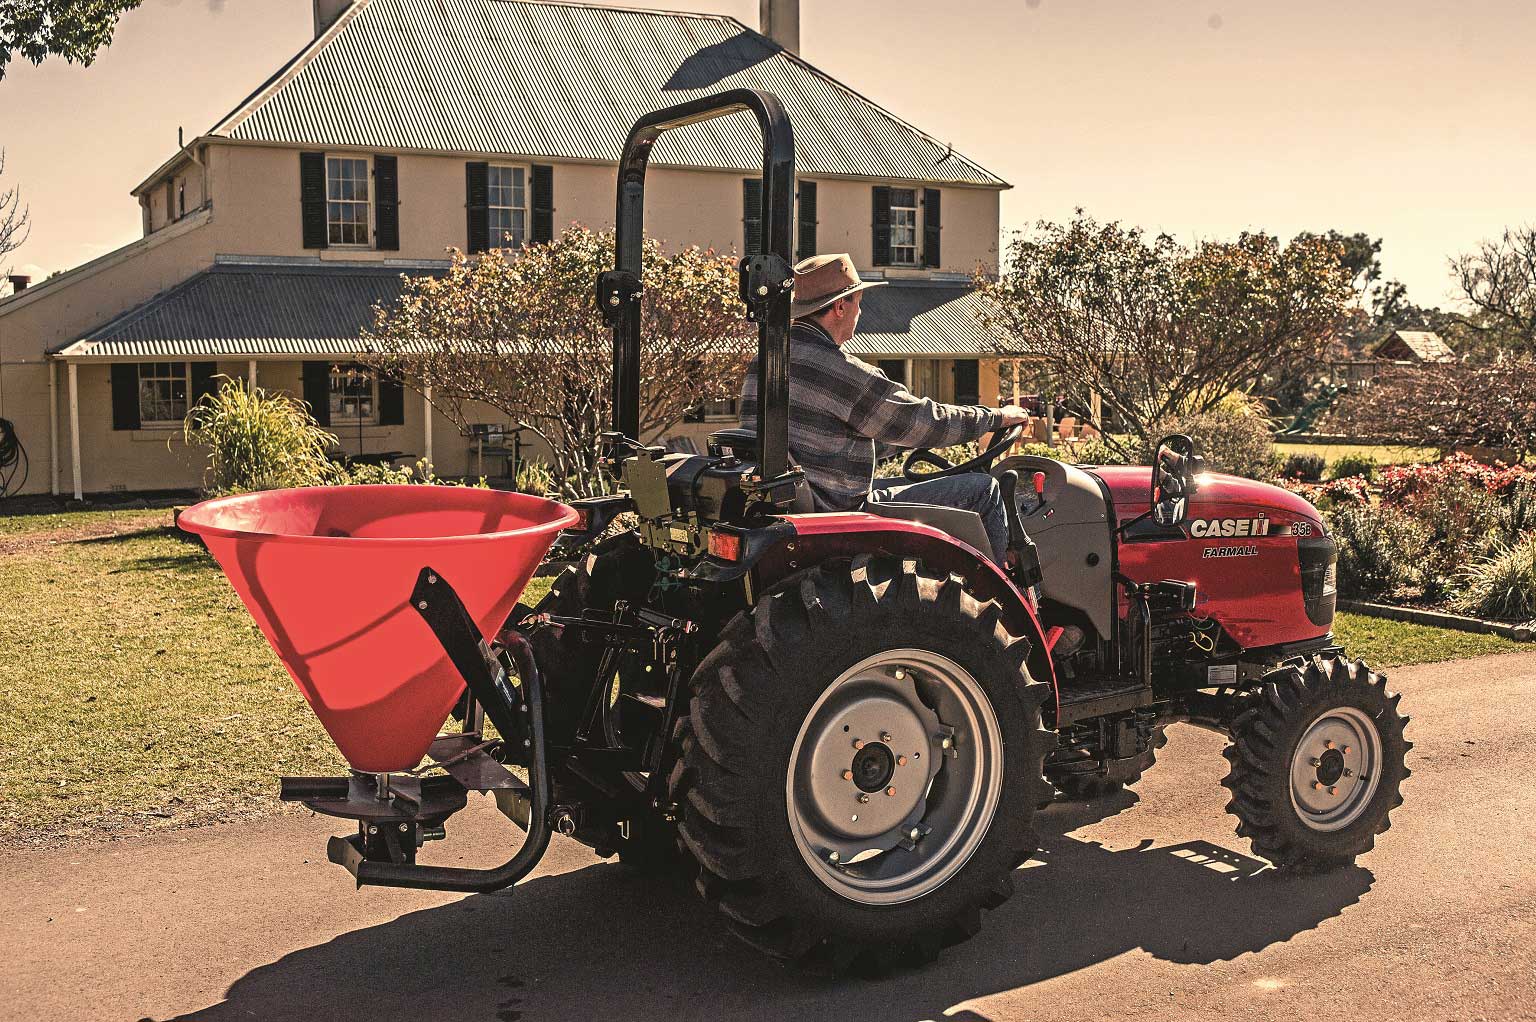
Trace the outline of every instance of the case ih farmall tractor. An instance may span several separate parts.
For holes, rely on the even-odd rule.
[[[820,970],[877,969],[923,960],[977,932],[982,914],[1011,896],[1016,869],[1035,851],[1032,816],[1055,798],[1093,798],[1134,782],[1152,765],[1167,725],[1184,722],[1229,735],[1228,808],[1257,852],[1282,869],[1334,868],[1369,850],[1402,798],[1406,721],[1380,675],[1346,656],[1333,637],[1335,547],[1312,506],[1279,488],[1204,471],[1189,437],[1165,438],[1151,467],[1094,468],[1010,454],[1017,426],[963,466],[915,451],[906,470],[991,471],[1009,499],[1010,567],[994,567],[979,517],[953,508],[882,503],[854,513],[807,513],[807,489],[788,452],[793,145],[789,121],[774,95],[738,90],[659,111],[634,125],[618,167],[617,268],[601,275],[596,293],[614,332],[613,431],[604,438],[616,495],[564,505],[512,493],[427,487],[363,487],[270,492],[210,501],[180,519],[203,536],[353,768],[345,778],[284,778],[282,797],[357,823],[356,834],[331,839],[328,855],[364,884],[481,892],[510,886],[534,868],[554,830],[640,867],[696,864],[698,891],[750,945]],[[639,440],[642,218],[648,154],[662,132],[744,109],[755,115],[763,137],[765,251],[742,260],[742,296],[759,328],[759,435],[723,429],[703,455],[668,454]],[[472,791],[488,792],[528,836],[505,866],[480,871],[416,861]],[[550,542],[590,552],[534,607],[514,603]],[[439,736],[450,711],[463,727]],[[616,532],[622,512],[638,524]]]

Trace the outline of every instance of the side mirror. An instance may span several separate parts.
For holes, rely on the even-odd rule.
[[[1160,439],[1155,450],[1151,474],[1151,489],[1150,500],[1153,518],[1158,525],[1171,526],[1180,524],[1187,516],[1189,496],[1198,489],[1197,477],[1203,469],[1203,459],[1196,454],[1194,440],[1187,435],[1175,434]]]

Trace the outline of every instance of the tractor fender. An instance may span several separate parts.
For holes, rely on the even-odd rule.
[[[929,567],[964,577],[971,594],[980,600],[996,599],[1002,611],[1002,620],[1009,631],[1030,641],[1029,668],[1033,680],[1048,682],[1059,704],[1059,693],[1046,637],[1032,603],[987,556],[940,530],[919,522],[882,517],[862,512],[840,512],[784,516],[794,531],[782,533],[756,557],[752,568],[758,591],[766,591],[790,575],[830,559],[864,554],[916,558]]]

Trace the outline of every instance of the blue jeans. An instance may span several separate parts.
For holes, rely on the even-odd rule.
[[[975,472],[951,477],[872,488],[867,503],[893,502],[941,505],[975,512],[980,515],[992,548],[991,554],[995,564],[1002,566],[1007,552],[1008,534],[1005,506],[1001,490],[996,480],[990,474]]]

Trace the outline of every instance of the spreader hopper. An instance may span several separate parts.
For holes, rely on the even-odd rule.
[[[349,486],[275,490],[215,499],[197,505],[180,515],[180,527],[201,536],[352,769],[371,774],[411,769],[421,760],[465,686],[463,677],[410,599],[423,567],[430,566],[447,577],[481,634],[497,633],[558,533],[577,522],[576,512],[561,503],[528,495],[483,489],[430,486]]]

